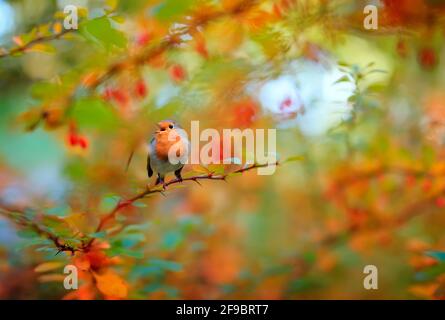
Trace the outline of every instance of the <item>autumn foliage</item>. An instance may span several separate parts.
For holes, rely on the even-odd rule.
[[[445,299],[445,182],[445,153],[444,2],[424,0],[382,0],[379,6],[379,29],[370,31],[363,28],[363,8],[369,1],[281,0],[180,0],[114,1],[91,1],[88,8],[79,8],[79,29],[64,30],[64,9],[53,3],[22,21],[0,44],[0,299],[14,298],[91,299],[305,299],[310,298],[395,299]],[[146,147],[159,120],[175,119],[188,131],[191,120],[199,120],[202,128],[277,129],[277,170],[273,176],[259,176],[256,170],[265,164],[237,162],[232,164],[185,165],[183,183],[168,175],[165,190],[146,177]],[[363,266],[379,266],[379,291],[363,289]],[[73,264],[78,270],[78,290],[64,289],[64,266]]]

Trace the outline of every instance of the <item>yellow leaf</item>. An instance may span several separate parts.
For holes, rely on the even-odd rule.
[[[118,1],[116,0],[106,0],[105,2],[109,10],[115,10],[118,4]]]
[[[58,262],[54,261],[56,262],[49,262],[43,263],[35,267],[34,271],[40,273],[41,273],[57,269],[63,265],[63,263],[62,262]]]
[[[193,165],[192,167],[192,171],[198,173],[200,173],[207,174],[211,172],[205,167],[201,165]]]
[[[128,291],[128,285],[120,276],[110,269],[106,269],[106,270],[100,273],[93,273],[96,280],[96,284],[99,291],[105,296],[109,298],[115,298],[122,299],[127,297]]]
[[[54,22],[53,29],[54,33],[57,34],[61,33],[63,29],[62,24],[60,22],[56,22],[55,24]]]
[[[64,281],[65,276],[62,274],[57,274],[53,273],[55,274],[48,274],[39,276],[38,279],[41,282],[60,282]]]
[[[240,46],[244,39],[244,31],[241,25],[236,20],[232,19],[223,19],[225,20],[209,24],[205,37],[206,37],[206,42],[208,46],[208,50],[216,54],[224,54],[232,52]]]
[[[83,213],[74,213],[64,218],[65,222],[67,222],[70,227],[76,230],[80,231],[87,230],[90,225],[88,220],[85,214]]]
[[[223,164],[210,164],[208,167],[208,171],[212,172],[213,173],[218,175],[219,174],[224,174],[225,169],[225,165]]]
[[[39,43],[32,46],[32,47],[26,50],[26,51],[31,52],[29,51],[36,52],[53,53],[55,52],[55,48],[49,44]]]
[[[79,7],[78,9],[78,13],[79,17],[80,17],[84,18],[88,16],[88,9],[83,7]]]

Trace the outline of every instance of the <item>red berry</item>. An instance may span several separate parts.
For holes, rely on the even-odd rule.
[[[430,191],[433,185],[431,181],[431,180],[428,179],[423,182],[422,187],[423,191],[426,192]]]
[[[406,187],[411,187],[415,186],[416,182],[416,177],[413,175],[407,175],[405,179],[405,183]]]
[[[150,40],[150,36],[148,32],[144,32],[139,35],[138,36],[136,40],[137,45],[142,46],[143,46],[147,45]]]
[[[79,146],[83,149],[87,149],[88,147],[88,142],[87,138],[82,136],[78,138],[78,142]]]
[[[252,101],[250,100],[246,100],[248,101],[243,101],[239,103],[235,106],[235,109],[236,125],[242,127],[246,127],[251,125],[254,120],[255,116],[257,112],[257,108],[256,104]]]
[[[441,208],[445,207],[445,198],[443,197],[438,197],[435,201],[437,207]]]
[[[117,89],[111,91],[113,92],[111,93],[114,100],[116,100],[121,107],[125,107],[128,105],[129,101],[129,96],[127,92],[123,90]]]
[[[77,135],[74,133],[70,133],[68,137],[68,141],[70,146],[74,146],[78,144],[79,142]]]
[[[424,48],[422,49],[421,49],[418,55],[418,59],[421,66],[425,69],[431,70],[431,69],[435,68],[438,62],[438,58],[436,52],[431,48]]]
[[[139,80],[136,84],[135,89],[136,95],[141,98],[144,98],[147,94],[147,88],[143,80]]]
[[[208,59],[209,55],[205,42],[203,39],[199,39],[201,40],[197,40],[196,45],[196,50],[200,55],[206,59]]]
[[[293,103],[291,98],[289,97],[288,97],[281,103],[280,108],[280,110],[283,111],[286,109],[287,109],[292,106],[292,102]]]
[[[177,82],[183,81],[186,77],[186,72],[184,68],[180,65],[178,64],[174,64],[170,69],[170,75],[173,80]]]

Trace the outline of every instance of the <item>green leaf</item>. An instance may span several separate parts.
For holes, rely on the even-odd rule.
[[[148,266],[156,267],[162,270],[168,271],[172,271],[177,272],[182,270],[182,265],[179,263],[172,261],[160,259],[151,259],[148,264],[150,265]]]
[[[116,195],[108,195],[103,198],[100,204],[100,206],[101,210],[105,211],[109,211],[113,209],[118,203],[121,199],[121,197]]]
[[[158,19],[163,20],[170,20],[181,15],[187,11],[192,5],[194,1],[192,0],[180,0],[182,1],[174,0],[166,0],[156,8],[154,14]]]
[[[170,250],[176,249],[183,241],[184,239],[183,235],[179,232],[175,231],[171,231],[167,233],[166,233],[163,239],[162,244],[163,249]]]
[[[101,232],[97,232],[90,234],[90,237],[95,238],[104,239],[106,235],[106,231],[99,231]]]
[[[118,119],[111,106],[110,106],[105,103],[99,98],[84,98],[77,101],[74,105],[71,111],[72,116],[80,127],[91,128],[95,128],[109,131],[114,129],[118,122]]]
[[[60,85],[56,84],[57,83],[43,82],[38,82],[34,84],[33,84],[31,88],[31,94],[33,98],[40,99],[42,100],[48,98],[54,97],[56,92],[60,92]]]
[[[345,75],[341,77],[341,78],[337,80],[332,84],[336,84],[344,82],[351,82],[351,80],[349,76],[347,75]]]
[[[86,39],[98,44],[106,49],[119,48],[125,48],[127,44],[127,39],[125,35],[120,31],[112,27],[112,23],[108,17],[104,16],[99,18],[93,19],[86,22],[81,26],[80,31]]]
[[[141,231],[145,231],[151,224],[147,222],[143,224],[133,225],[129,225],[125,227],[122,231],[123,234],[140,233]]]
[[[440,262],[445,262],[445,252],[435,251],[427,251],[426,254],[431,257],[432,257]]]
[[[111,256],[120,256],[122,255],[139,259],[141,259],[144,257],[144,253],[140,250],[138,250],[130,248],[115,247],[106,251],[107,255]]]
[[[284,160],[282,163],[295,162],[301,161],[304,160],[304,157],[300,155],[296,156],[292,156]]]
[[[57,207],[51,208],[46,211],[46,214],[54,216],[63,217],[65,217],[69,215],[71,211],[71,208],[67,205],[63,205]]]
[[[34,238],[39,236],[35,231],[31,230],[19,230],[17,233],[18,236],[22,238],[26,238],[29,239]]]
[[[140,208],[144,208],[147,207],[147,204],[141,202],[135,201],[137,202],[133,202],[132,205],[134,207]]]
[[[381,73],[385,74],[389,73],[385,70],[379,69],[374,69],[369,71],[365,74],[368,75],[374,73]]]
[[[288,286],[288,291],[291,293],[296,293],[308,291],[313,290],[320,287],[322,284],[320,280],[313,278],[305,277],[307,278],[302,278],[296,279],[290,282]]]

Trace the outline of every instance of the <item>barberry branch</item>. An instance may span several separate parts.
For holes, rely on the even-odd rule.
[[[357,183],[373,180],[381,176],[393,174],[405,176],[411,176],[421,178],[442,179],[445,174],[445,172],[438,171],[436,172],[417,168],[413,168],[394,165],[380,165],[372,169],[357,171],[349,173],[345,176],[336,179],[328,191],[328,197],[334,200],[341,210],[346,211],[354,210],[348,204],[345,198],[344,193],[347,189]],[[396,214],[393,218],[388,221],[380,222],[371,227],[367,226],[359,226],[349,225],[344,230],[337,233],[327,235],[320,240],[320,244],[327,246],[334,245],[345,238],[364,231],[380,230],[393,230],[399,228],[412,219],[428,212],[428,208],[435,205],[436,200],[440,197],[445,196],[445,187],[442,187],[434,192],[424,197],[405,207]]]
[[[44,238],[48,239],[53,242],[54,245],[58,251],[57,253],[62,252],[71,252],[72,255],[77,249],[67,244],[62,239],[34,221],[26,216],[25,209],[17,208],[1,203],[0,204],[0,214],[6,217],[22,228],[27,228],[32,230],[40,236]]]
[[[60,38],[66,34],[71,32],[75,30],[73,29],[63,29],[61,32],[49,35],[44,36],[40,36],[22,45],[6,50],[0,51],[0,59],[3,58],[25,52],[29,50],[34,46],[38,44],[41,44],[55,40]]]
[[[169,186],[181,183],[188,181],[192,181],[199,184],[199,180],[215,180],[226,181],[228,177],[237,174],[241,174],[247,171],[253,170],[255,169],[273,166],[278,166],[279,162],[278,161],[274,163],[258,164],[254,164],[249,166],[243,167],[230,173],[218,174],[211,172],[207,174],[197,175],[181,179],[176,178],[169,181],[162,185],[148,187],[140,193],[128,199],[120,200],[112,210],[101,218],[95,232],[103,231],[107,224],[115,219],[117,213],[123,209],[132,205],[137,201],[146,197],[151,194],[159,193],[163,194],[164,191],[168,189]],[[87,246],[91,246],[95,239],[92,238]]]
[[[217,174],[210,172],[208,174],[196,175],[182,179],[173,179],[160,186],[152,186],[148,187],[143,191],[127,199],[120,200],[112,210],[101,218],[95,232],[103,231],[108,223],[112,222],[115,218],[117,213],[133,204],[137,201],[146,197],[151,194],[159,193],[163,194],[170,186],[188,181],[199,183],[199,180],[215,180],[226,181],[230,176],[243,173],[255,169],[280,165],[276,161],[275,163],[259,164],[255,164],[238,169],[229,173]],[[0,202],[0,214],[15,222],[19,227],[28,228],[34,231],[39,235],[52,241],[58,252],[69,252],[73,254],[78,251],[89,251],[96,238],[91,238],[81,242],[83,244],[76,247],[68,245],[59,237],[26,216],[25,209],[19,208],[14,208]]]

